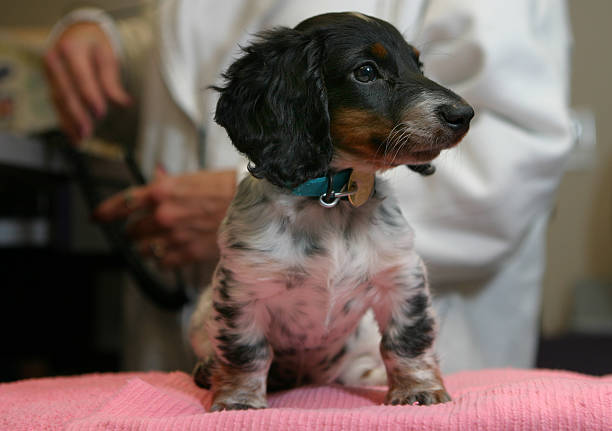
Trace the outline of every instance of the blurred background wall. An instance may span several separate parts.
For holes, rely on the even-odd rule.
[[[612,57],[609,46],[612,36],[612,28],[608,22],[612,14],[612,2],[605,0],[569,0],[570,14],[574,36],[574,47],[572,63],[573,72],[571,94],[572,106],[589,108],[595,118],[597,138],[595,146],[585,145],[576,156],[582,159],[567,171],[560,187],[557,206],[551,221],[548,240],[549,252],[544,291],[543,316],[543,332],[548,335],[558,334],[566,330],[591,328],[596,331],[596,326],[606,326],[612,334],[612,233],[612,123],[610,119],[612,115]]]

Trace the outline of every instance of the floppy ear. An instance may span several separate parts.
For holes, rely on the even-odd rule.
[[[252,163],[249,169],[254,176],[264,178],[278,186],[292,188],[312,178],[326,175],[332,155],[327,96],[322,74],[323,43],[296,30],[285,28],[278,28],[261,34],[256,42],[244,49],[245,55],[231,65],[225,75],[226,83],[224,87],[216,88],[221,94],[216,110],[215,121],[226,129],[230,138],[237,149],[248,156]]]

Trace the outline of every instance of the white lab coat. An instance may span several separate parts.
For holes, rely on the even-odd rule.
[[[469,133],[459,146],[447,151],[436,160],[437,174],[426,178],[401,167],[385,174],[395,187],[405,215],[416,231],[418,251],[428,265],[433,287],[440,328],[437,344],[443,372],[501,366],[529,367],[534,365],[538,328],[542,274],[545,263],[545,232],[549,213],[571,144],[568,102],[570,32],[565,2],[554,0],[456,0],[376,1],[224,0],[168,0],[163,2],[157,20],[159,27],[158,56],[151,55],[143,95],[139,160],[149,175],[160,160],[170,172],[241,165],[241,161],[224,132],[212,119],[217,95],[205,87],[219,82],[219,75],[239,53],[238,44],[244,44],[254,32],[275,25],[293,26],[305,18],[322,12],[355,10],[391,21],[421,52],[426,75],[460,93],[477,111]]]

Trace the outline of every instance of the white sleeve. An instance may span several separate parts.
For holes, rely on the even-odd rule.
[[[543,0],[485,1],[433,0],[425,14],[421,37],[413,44],[421,50],[426,75],[459,93],[474,107],[476,114],[466,138],[456,148],[447,151],[434,161],[438,171],[431,177],[421,177],[406,170],[395,169],[387,175],[394,185],[408,219],[414,227],[417,235],[417,248],[432,270],[438,283],[459,283],[487,277],[499,269],[505,258],[516,250],[531,225],[549,211],[572,144],[568,104],[570,32],[564,2]]]

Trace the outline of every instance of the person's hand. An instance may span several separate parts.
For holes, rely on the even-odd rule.
[[[176,267],[197,261],[214,259],[218,257],[217,230],[234,195],[236,184],[235,171],[202,171],[195,173],[171,176],[158,171],[155,180],[147,186],[134,187],[110,197],[99,205],[93,214],[96,220],[103,222],[130,218],[126,231],[138,245],[139,252],[145,256],[154,256],[162,267]]]
[[[75,23],[67,28],[45,54],[44,59],[45,70],[51,88],[52,98],[59,117],[62,130],[76,143],[92,134],[95,120],[102,118],[106,114],[109,102],[125,107],[132,101],[120,82],[120,66],[107,35],[97,24],[89,22]]]

